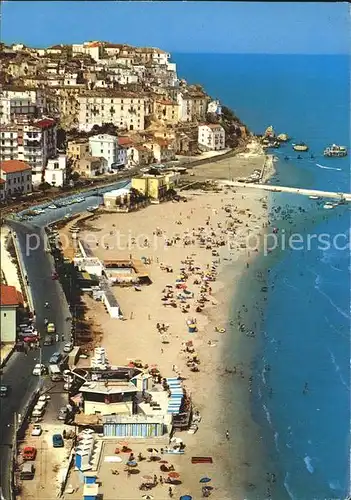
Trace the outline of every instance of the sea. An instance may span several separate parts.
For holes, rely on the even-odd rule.
[[[270,261],[267,298],[254,361],[254,377],[250,411],[259,426],[267,459],[266,470],[274,471],[281,484],[270,489],[270,498],[303,500],[346,499],[350,493],[350,216],[350,206],[339,206],[331,210],[323,208],[324,202],[286,193],[276,193],[270,196],[271,223],[281,232],[277,235],[299,233],[299,245],[290,245],[279,241],[274,264]],[[277,157],[275,177],[269,182],[286,186],[310,188],[339,192],[350,192],[350,158],[330,159],[323,157],[324,148],[333,143],[350,146],[350,57],[341,55],[173,54],[179,76],[189,82],[202,84],[209,94],[231,108],[254,133],[261,134],[272,124],[277,133],[287,133],[292,141],[272,153]],[[311,148],[299,160],[291,145],[302,140]],[[249,491],[246,498],[253,498]]]

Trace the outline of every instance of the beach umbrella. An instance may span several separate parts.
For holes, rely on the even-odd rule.
[[[146,482],[151,482],[153,481],[153,477],[149,475],[146,475],[142,476],[142,479]]]
[[[143,495],[142,498],[146,500],[153,500],[154,498],[153,496],[149,495]]]
[[[192,500],[192,496],[188,495],[185,495],[181,496],[179,500]]]
[[[176,472],[171,472],[167,475],[171,478],[174,479],[178,479],[180,476],[180,474]]]
[[[207,477],[202,477],[204,478],[201,478],[199,482],[202,483],[207,483],[211,481],[211,478]]]

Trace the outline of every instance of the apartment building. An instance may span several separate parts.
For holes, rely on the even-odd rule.
[[[37,177],[33,182],[41,181],[40,177],[46,165],[49,158],[56,156],[57,146],[57,131],[55,119],[45,118],[38,121],[22,120],[10,125],[5,125],[0,127],[0,156],[2,160],[20,160],[25,162],[31,167],[33,175]]]
[[[85,131],[90,131],[95,124],[101,126],[105,123],[112,123],[120,129],[131,130],[142,130],[145,128],[146,104],[146,98],[139,93],[125,92],[111,90],[105,91],[88,91],[83,95],[77,97],[79,104],[79,129]]]
[[[38,89],[31,89],[10,87],[2,89],[0,100],[0,124],[7,124],[20,117],[26,115],[33,118],[42,114],[47,109],[47,100],[43,91]]]
[[[204,147],[209,150],[220,150],[225,148],[225,130],[221,125],[217,124],[205,124],[198,127],[198,143]]]
[[[1,183],[5,187],[2,189],[4,198],[22,194],[26,194],[32,191],[32,174],[30,165],[22,161],[15,160],[0,161],[0,174],[3,182]]]
[[[107,134],[100,134],[95,136],[90,137],[89,140],[90,154],[95,157],[102,157],[106,159],[107,163],[107,168],[111,169],[112,165],[117,163],[118,157],[118,137]]]
[[[153,111],[155,115],[158,120],[163,120],[168,123],[173,124],[178,122],[180,117],[181,107],[178,103],[168,99],[161,99],[154,100],[154,106]]]

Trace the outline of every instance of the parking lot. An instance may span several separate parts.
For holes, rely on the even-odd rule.
[[[35,461],[35,474],[33,480],[18,480],[22,490],[21,496],[35,500],[40,499],[51,499],[56,497],[60,487],[62,470],[67,467],[73,440],[69,439],[64,440],[64,448],[53,448],[52,437],[55,434],[62,434],[65,429],[68,432],[73,431],[73,427],[65,425],[63,421],[58,420],[59,409],[67,404],[67,393],[63,392],[62,387],[62,383],[53,385],[52,383],[48,386],[52,388],[45,393],[51,398],[47,401],[45,414],[39,424],[42,428],[42,432],[40,436],[33,436],[31,435],[35,422],[30,423],[26,431],[24,440],[18,443],[18,464],[24,463],[21,456],[22,449],[27,446],[32,446],[37,449],[37,453]]]

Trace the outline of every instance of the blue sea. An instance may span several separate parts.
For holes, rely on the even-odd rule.
[[[350,492],[350,469],[349,465],[350,433],[350,252],[349,244],[350,214],[348,205],[325,211],[319,202],[295,195],[278,193],[270,200],[271,206],[301,207],[305,212],[300,211],[292,227],[303,237],[303,250],[284,250],[269,273],[269,289],[255,364],[251,414],[260,427],[267,457],[281,483],[276,491],[272,488],[272,498],[279,500],[289,499],[304,500],[345,499]],[[322,154],[324,148],[335,142],[350,147],[350,60],[347,56],[273,55],[174,54],[173,59],[177,63],[179,76],[191,83],[201,83],[209,94],[231,108],[254,133],[263,133],[267,126],[273,125],[277,133],[287,133],[295,141],[305,141],[311,150],[298,161],[290,143],[274,153],[278,157],[277,172],[271,183],[350,193],[350,156],[342,159],[325,159]],[[329,244],[319,244],[317,240],[323,233]]]

